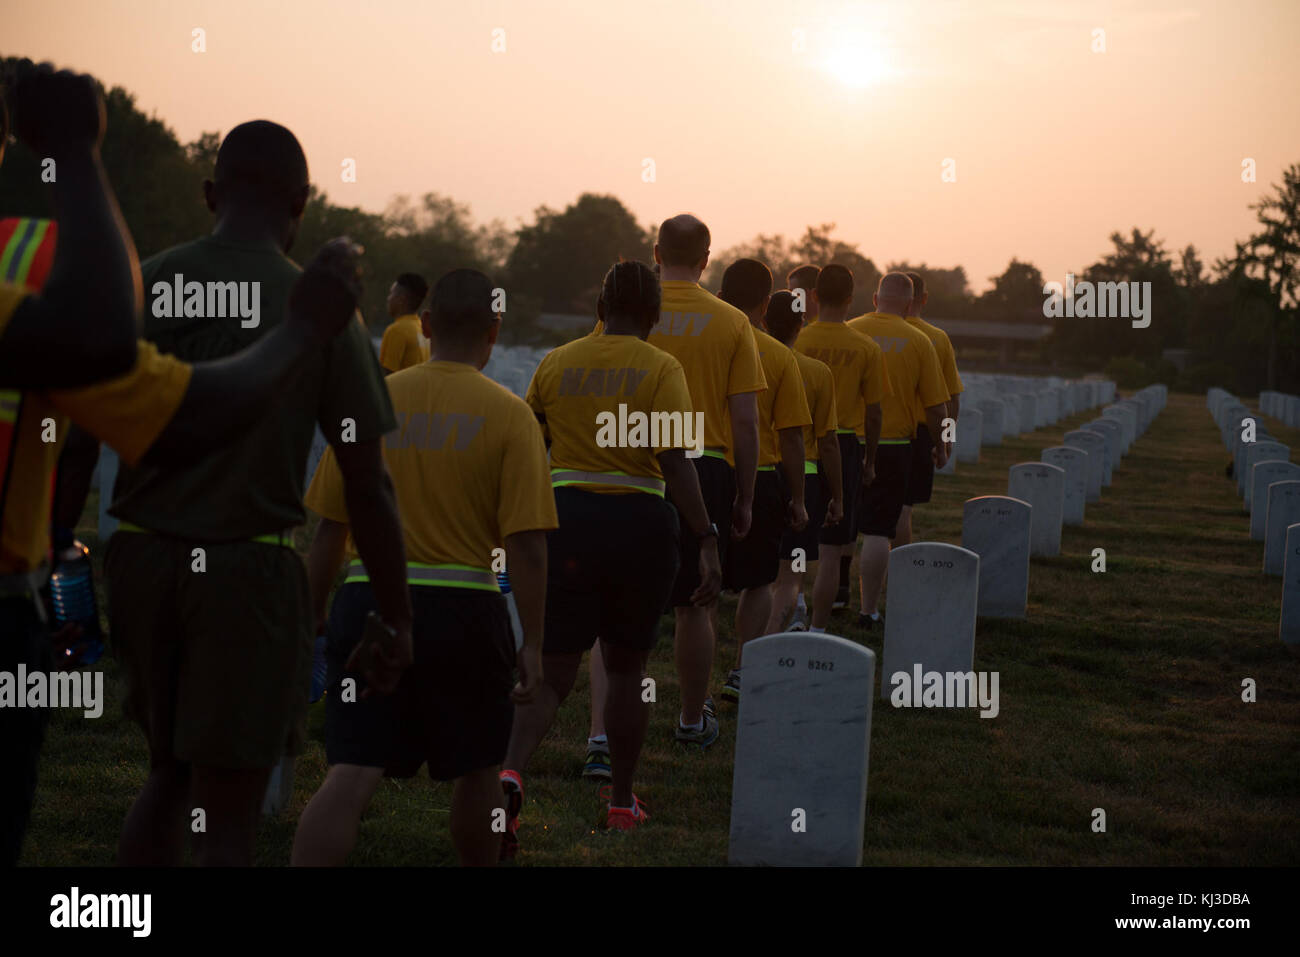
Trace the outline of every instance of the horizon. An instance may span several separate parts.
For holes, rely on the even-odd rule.
[[[1300,156],[1300,124],[1280,122],[1251,107],[1269,90],[1300,89],[1300,62],[1287,49],[1300,24],[1300,5],[1275,2],[1064,3],[1045,10],[1018,0],[977,5],[955,0],[919,4],[814,2],[797,6],[768,0],[694,7],[683,0],[664,0],[654,18],[563,0],[543,10],[503,0],[466,13],[451,4],[388,0],[362,12],[339,0],[261,8],[244,0],[185,8],[159,0],[71,0],[58,6],[17,0],[3,52],[92,73],[107,87],[121,86],[186,143],[252,118],[269,117],[295,130],[307,153],[313,181],[332,203],[381,213],[394,198],[434,192],[468,206],[474,222],[519,227],[540,205],[561,210],[586,192],[617,196],[644,226],[689,210],[709,223],[714,257],[761,234],[797,239],[807,226],[825,223],[880,267],[899,261],[965,269],[972,293],[979,295],[1013,258],[1039,267],[1046,282],[1063,282],[1109,251],[1111,233],[1153,229],[1171,256],[1194,244],[1208,268],[1252,232],[1256,203]],[[641,96],[625,81],[592,83],[591,77],[618,76],[635,57],[648,64]],[[652,69],[666,59],[705,64],[699,72]],[[342,161],[356,160],[356,183],[341,181]],[[1241,181],[1244,160],[1255,160],[1255,183]],[[193,29],[203,28],[204,52],[194,53]],[[392,54],[412,37],[411,55]],[[682,115],[696,118],[684,136]]]

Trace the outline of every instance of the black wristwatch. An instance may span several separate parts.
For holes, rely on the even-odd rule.
[[[716,539],[720,537],[718,528],[715,522],[710,524],[706,531],[697,535],[697,543],[701,543],[705,539],[709,537],[713,537]]]

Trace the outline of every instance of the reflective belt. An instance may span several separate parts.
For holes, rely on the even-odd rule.
[[[430,564],[407,562],[407,584],[441,587],[462,588],[500,593],[497,576],[489,569],[457,564]],[[344,584],[370,581],[367,571],[361,561],[353,561],[348,565]]]
[[[644,476],[634,476],[621,472],[589,472],[556,468],[551,470],[551,479],[553,487],[577,485],[601,485],[625,487],[664,497],[666,485],[663,480]]]
[[[702,452],[702,456],[727,461],[726,450],[718,447],[705,447]]]
[[[836,428],[836,434],[843,435],[852,435],[856,436],[856,430],[851,429]]]
[[[877,445],[906,445],[910,444],[911,440],[910,438],[906,438],[902,439],[879,439]]]
[[[257,536],[246,539],[241,539],[236,541],[248,541],[285,547],[294,547],[293,534],[292,530],[287,530],[283,532]],[[125,521],[119,521],[118,530],[128,532],[150,534],[160,534]]]
[[[804,469],[805,475],[812,474],[816,474],[818,471],[818,460],[805,460],[805,467]]]
[[[762,472],[773,472],[777,469],[775,465],[762,465],[757,467],[757,471]]]

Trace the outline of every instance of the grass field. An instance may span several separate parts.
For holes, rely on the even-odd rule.
[[[873,720],[864,861],[874,865],[1292,865],[1300,863],[1300,660],[1288,654],[1277,635],[1281,581],[1262,575],[1262,544],[1249,541],[1248,520],[1223,469],[1228,458],[1202,396],[1171,395],[1168,406],[1131,449],[1100,504],[1088,505],[1086,526],[1065,529],[1061,557],[1032,562],[1027,620],[978,622],[975,669],[1001,672],[1001,713],[986,721],[974,711],[896,711],[877,702]],[[736,711],[721,705],[722,737],[708,752],[684,751],[670,739],[679,702],[671,655],[671,624],[663,619],[663,637],[650,665],[659,690],[636,791],[651,807],[652,821],[636,833],[612,836],[596,828],[603,809],[594,785],[580,779],[588,717],[585,675],[526,777],[519,865],[718,865],[726,861]],[[102,718],[87,722],[75,711],[56,712],[47,737],[36,804],[23,858],[28,865],[110,865],[124,815],[145,776],[145,750],[139,731],[120,717],[121,686],[111,660],[105,662],[109,699]],[[353,863],[363,865],[454,864],[447,828],[450,786],[418,779],[384,782],[365,820]],[[935,499],[916,513],[916,539],[960,543],[961,503],[976,494],[1005,494],[1009,465],[1034,459],[1092,412],[982,452],[982,461],[936,479]],[[298,815],[325,773],[322,704],[312,711],[313,740],[298,763],[293,805],[283,817],[265,822],[258,841],[259,864],[285,865]],[[725,601],[714,694],[732,660],[734,602]],[[1300,448],[1300,432],[1266,419],[1278,439]],[[855,610],[830,629],[858,641]],[[83,540],[95,547],[93,501],[81,528]],[[1106,549],[1106,574],[1091,573],[1091,550]],[[1107,833],[1092,832],[1092,809],[1106,809]],[[1244,678],[1257,682],[1258,702],[1242,703]]]

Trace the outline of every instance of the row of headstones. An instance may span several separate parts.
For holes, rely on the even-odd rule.
[[[1300,428],[1300,396],[1292,394],[1273,391],[1261,391],[1259,398],[1259,408],[1263,414],[1279,420],[1289,427],[1294,428]]]
[[[1156,384],[1104,409],[1102,417],[1064,435],[1064,445],[1043,450],[1040,462],[1017,463],[1010,468],[1006,496],[981,496],[967,500],[963,513],[962,545],[982,556],[978,608],[979,616],[1022,618],[1026,616],[1030,557],[1059,556],[1063,525],[1083,525],[1086,503],[1100,501],[1102,488],[1110,485],[1118,463],[1167,402],[1167,388]]]
[[[1278,633],[1285,644],[1300,647],[1300,466],[1290,460],[1291,448],[1270,435],[1264,422],[1236,397],[1222,389],[1212,387],[1207,394],[1207,406],[1219,427],[1224,445],[1233,455],[1233,474],[1237,482],[1237,490],[1250,517],[1249,528],[1251,540],[1264,542],[1263,572],[1268,576],[1281,576],[1284,580]],[[1266,391],[1260,398],[1261,411],[1288,424],[1296,421],[1296,396]]]
[[[1264,421],[1232,394],[1218,388],[1209,390],[1206,403],[1219,426],[1224,445],[1233,455],[1233,473],[1244,508],[1250,515],[1249,531],[1251,540],[1265,542],[1263,567],[1266,575],[1282,576],[1287,552],[1285,542],[1289,526],[1300,521],[1300,466],[1290,461],[1291,448],[1271,435]]]
[[[861,865],[864,836],[872,708],[877,692],[876,655],[869,649],[839,637],[802,632],[767,636],[746,644],[746,688],[738,714],[728,861],[734,864],[792,866]],[[1069,466],[1029,462],[1012,468],[1009,491],[1023,497],[983,496],[967,501],[963,517],[963,545],[923,542],[891,549],[888,568],[891,614],[886,617],[878,696],[886,700],[906,690],[907,706],[924,706],[936,675],[945,692],[938,704],[977,706],[967,695],[982,683],[973,670],[977,617],[1024,615],[1035,513],[1044,517],[1039,536],[1049,537],[1054,522],[1057,551],[1065,509],[1065,475],[1072,475],[1077,498],[1086,500],[1092,460],[1104,463],[1110,431],[1089,432],[1088,449],[1068,444],[1058,449]],[[1148,388],[1103,415],[1115,425],[1116,462],[1167,403],[1167,389]],[[957,689],[957,701],[947,698],[947,688]]]
[[[1113,401],[1115,393],[1115,383],[1108,380],[1067,381],[1052,377],[1047,380],[1015,376],[986,376],[968,374],[961,413],[957,420],[954,454],[938,473],[955,474],[957,462],[979,463],[981,446],[1001,446],[1003,440],[1054,425],[1062,419]]]

